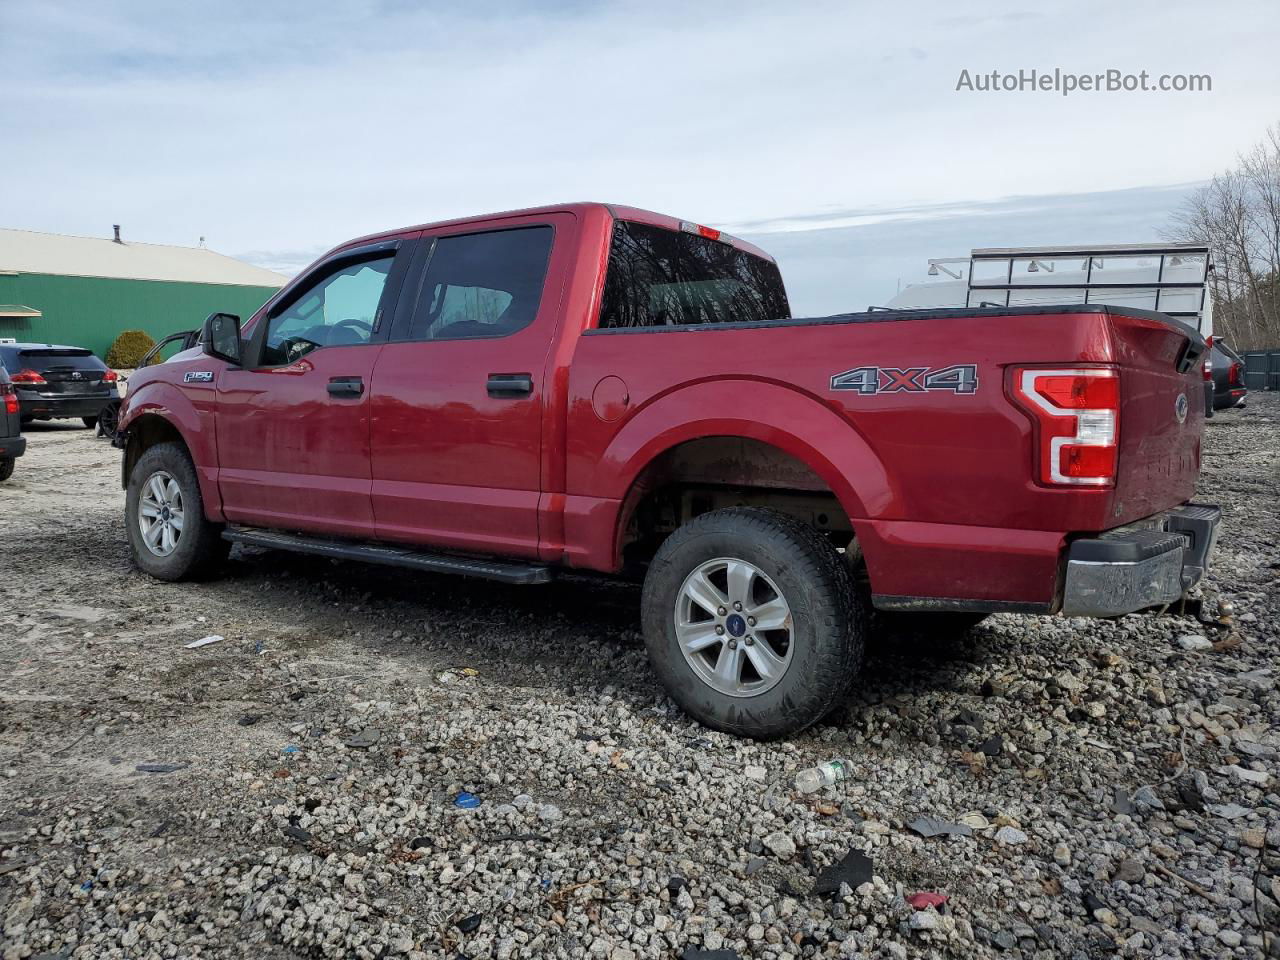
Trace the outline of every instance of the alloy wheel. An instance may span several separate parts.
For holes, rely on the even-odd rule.
[[[161,470],[154,473],[146,480],[139,499],[137,520],[143,543],[152,554],[163,557],[172,554],[181,538],[185,519],[182,492],[177,480],[169,473]]]
[[[687,576],[678,594],[674,616],[676,636],[687,663],[703,682],[722,694],[735,697],[753,697],[768,691],[781,680],[791,662],[794,648],[793,614],[783,594],[769,577],[753,563],[733,558],[717,558],[702,563]]]

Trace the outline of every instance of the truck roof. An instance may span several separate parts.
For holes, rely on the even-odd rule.
[[[487,223],[505,218],[558,213],[568,213],[585,216],[595,213],[602,213],[612,218],[638,222],[678,231],[685,222],[679,218],[631,206],[590,201],[579,201],[484,214],[408,226],[372,234],[343,243],[337,249],[355,244],[364,244],[390,238],[411,232],[445,227],[462,226],[473,223]],[[772,256],[760,248],[740,238],[721,233],[721,239],[738,248],[772,262],[776,262]]]

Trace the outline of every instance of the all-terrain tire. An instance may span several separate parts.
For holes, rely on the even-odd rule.
[[[866,600],[855,590],[848,567],[837,550],[812,528],[787,515],[768,509],[740,507],[714,511],[697,517],[670,536],[658,550],[648,570],[642,594],[643,627],[651,666],[674,701],[687,713],[708,727],[743,736],[767,740],[795,734],[823,718],[844,698],[861,665],[869,610]],[[689,577],[720,559],[744,561],[772,583],[790,611],[789,657],[780,680],[756,695],[731,695],[712,686],[689,661],[677,635],[677,610]]]
[[[8,480],[12,475],[15,468],[16,458],[8,457],[10,458],[0,458],[0,481]]]
[[[195,468],[185,448],[179,443],[170,442],[153,445],[137,461],[130,476],[127,491],[125,516],[127,533],[133,560],[141,570],[161,580],[173,581],[199,579],[215,573],[228,555],[230,544],[221,538],[222,525],[206,520]],[[170,552],[162,556],[145,542],[139,519],[145,489],[153,477],[170,478],[178,486],[183,525]]]

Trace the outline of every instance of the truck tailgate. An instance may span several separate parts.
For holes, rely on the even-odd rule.
[[[1119,451],[1113,514],[1115,526],[1144,517],[1189,500],[1193,496],[1199,469],[1204,416],[1201,345],[1198,335],[1171,321],[1123,313],[1110,314],[1112,360],[1121,368],[1121,408],[1119,420]]]

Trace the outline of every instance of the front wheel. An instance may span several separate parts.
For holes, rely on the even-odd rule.
[[[138,567],[159,579],[172,581],[198,578],[209,574],[226,558],[230,545],[221,538],[221,526],[205,519],[203,504],[194,466],[185,449],[177,443],[160,443],[146,450],[136,463],[130,476],[126,500],[126,526],[133,559]]]
[[[776,511],[754,508],[733,508],[706,513],[677,530],[657,552],[647,572],[642,599],[644,631],[651,664],[668,692],[684,711],[709,727],[760,740],[796,734],[825,716],[842,699],[861,664],[868,611],[839,553],[811,527]]]

